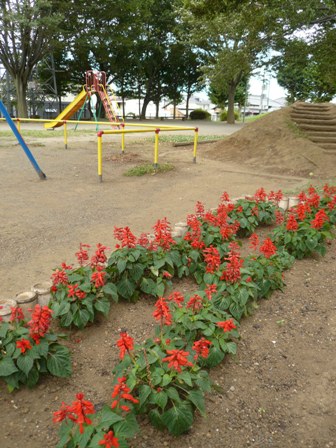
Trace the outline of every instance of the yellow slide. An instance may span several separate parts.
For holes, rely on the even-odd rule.
[[[44,126],[46,129],[50,129],[61,126],[64,123],[56,121],[57,120],[66,120],[68,119],[83,106],[87,96],[87,92],[84,88],[71,103],[56,117],[55,121],[54,121],[45,124]]]

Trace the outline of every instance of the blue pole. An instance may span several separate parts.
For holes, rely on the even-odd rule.
[[[31,152],[14,123],[10,116],[1,100],[0,101],[0,111],[6,120],[12,131],[16,137],[19,143],[26,154],[29,160],[33,166],[41,180],[42,180],[46,179],[46,175],[44,174],[40,168]]]

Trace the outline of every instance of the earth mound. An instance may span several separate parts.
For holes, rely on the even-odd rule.
[[[336,152],[327,154],[321,147],[309,140],[307,135],[291,119],[291,106],[278,111],[272,112],[257,120],[248,124],[238,131],[225,139],[208,146],[201,151],[203,155],[214,160],[236,162],[254,170],[264,169],[274,174],[287,174],[297,176],[305,176],[327,178],[335,176],[336,160]]]

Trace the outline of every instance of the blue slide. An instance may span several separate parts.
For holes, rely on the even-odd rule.
[[[1,100],[0,101],[0,111],[6,120],[12,131],[16,137],[19,143],[26,154],[29,160],[33,166],[41,180],[42,180],[46,179],[46,175],[43,173],[32,154],[17,128]]]

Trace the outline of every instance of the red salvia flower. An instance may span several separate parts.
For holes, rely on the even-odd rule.
[[[200,310],[203,306],[203,302],[202,297],[198,296],[200,295],[194,294],[196,295],[191,296],[186,306],[186,308],[190,308],[195,314],[195,312]]]
[[[160,297],[155,304],[155,306],[156,310],[154,311],[153,316],[157,321],[161,321],[161,325],[166,325],[168,326],[172,324],[172,318],[169,307],[166,302],[166,298]]]
[[[148,247],[150,243],[149,241],[148,234],[144,233],[142,233],[138,239],[136,243],[143,247],[147,248]]]
[[[283,194],[281,190],[278,190],[278,192],[275,192],[271,191],[268,196],[268,200],[277,204],[277,202],[278,204],[283,197]]]
[[[230,198],[228,193],[227,192],[223,192],[223,194],[222,194],[220,199],[222,203],[223,202],[230,202]]]
[[[79,285],[78,284],[74,284],[74,285],[69,284],[68,287],[68,297],[71,298],[77,298],[81,300],[85,298],[86,297],[86,293],[83,291],[79,289]]]
[[[264,201],[267,199],[267,194],[265,190],[261,186],[261,188],[257,190],[254,196],[254,198],[257,202]]]
[[[203,203],[199,201],[197,201],[195,207],[195,213],[197,217],[203,217],[205,212],[205,209]]]
[[[276,223],[277,225],[281,225],[284,221],[284,217],[282,212],[278,210],[275,211]]]
[[[167,300],[170,301],[174,301],[177,305],[180,309],[181,308],[184,302],[184,296],[179,292],[175,291],[168,296]]]
[[[16,340],[16,347],[20,349],[21,349],[21,353],[25,353],[26,349],[27,350],[33,349],[32,348],[30,341],[26,339]]]
[[[117,240],[121,242],[121,246],[124,247],[131,248],[135,248],[136,246],[137,240],[134,234],[133,234],[128,226],[127,226],[123,228],[114,227],[114,236]]]
[[[123,410],[127,412],[131,409],[129,407],[125,405],[120,403],[121,400],[123,400],[131,402],[135,404],[139,403],[139,400],[133,397],[130,392],[131,392],[130,388],[127,386],[126,381],[126,377],[125,377],[118,378],[118,384],[115,385],[112,393],[112,397],[113,401],[111,406],[112,410],[119,406]]]
[[[255,206],[251,209],[251,214],[257,217],[259,216],[259,210],[257,205]]]
[[[134,349],[134,339],[125,332],[121,332],[120,334],[120,338],[117,342],[116,344],[119,348],[120,349],[120,353],[119,355],[120,359],[123,359],[127,351],[130,356],[130,351]]]
[[[330,220],[329,219],[324,210],[323,208],[316,213],[315,217],[312,221],[311,223],[311,227],[316,229],[320,229],[326,221]]]
[[[164,271],[162,275],[164,279],[165,278],[170,279],[172,278],[172,273],[171,275],[168,271]]]
[[[306,192],[301,192],[300,194],[299,192],[298,198],[300,201],[301,202],[306,202],[307,198],[306,194],[304,193]]]
[[[257,250],[259,243],[259,238],[257,234],[255,233],[254,233],[250,236],[249,241],[250,243],[249,248],[254,249],[252,250]]]
[[[243,212],[243,208],[240,204],[236,209],[237,214],[238,213],[242,213]]]
[[[286,229],[289,231],[297,231],[298,229],[298,222],[296,220],[294,215],[292,214],[290,214],[287,220]]]
[[[236,328],[236,326],[233,321],[233,319],[228,319],[228,320],[220,322],[217,322],[217,326],[223,329],[224,332],[229,332]]]
[[[270,238],[266,238],[263,243],[260,247],[259,249],[262,254],[267,258],[269,258],[276,253],[277,249],[275,245],[272,242]]]
[[[103,439],[98,442],[100,443],[97,443],[101,446],[105,446],[105,448],[117,448],[119,447],[119,443],[118,438],[114,437],[114,435],[113,431],[110,431],[106,434],[104,434]]]
[[[34,340],[36,344],[39,344],[40,339],[46,334],[50,327],[51,321],[52,309],[51,311],[47,305],[42,307],[39,305],[35,305],[32,315],[32,319],[27,324],[30,329],[29,333],[30,337]]]
[[[208,359],[209,352],[209,348],[212,344],[212,342],[208,340],[207,340],[203,337],[199,340],[194,342],[192,348],[196,353],[194,359],[197,359],[199,355],[200,356],[206,359],[207,357]]]
[[[206,286],[205,293],[208,299],[208,300],[212,300],[212,295],[216,293],[217,291],[217,285],[215,284],[207,284]]]
[[[206,268],[206,272],[209,273],[213,273],[218,270],[221,261],[219,252],[215,247],[211,246],[209,247],[203,251],[204,259],[207,265]]]
[[[11,313],[10,322],[19,321],[17,322],[24,320],[24,316],[22,308],[18,307],[11,307]]]
[[[154,226],[153,225],[154,233],[154,237],[155,235],[154,242],[156,243],[161,247],[166,250],[169,250],[171,246],[172,245],[176,244],[175,240],[172,238],[171,233],[170,223],[167,220],[167,218],[163,218],[162,220],[158,220]]]
[[[70,410],[70,406],[66,405],[66,403],[64,402],[62,402],[61,407],[59,410],[53,413],[53,422],[56,423],[61,422],[67,418],[71,418],[73,421],[73,417],[74,417]]]
[[[93,422],[86,416],[95,413],[94,406],[90,401],[84,399],[84,395],[85,394],[81,393],[76,394],[77,401],[74,401],[70,407],[69,406],[69,411],[74,414],[74,418],[69,416],[73,421],[79,425],[79,430],[82,435],[84,431],[83,425],[86,424],[90,425]]]
[[[94,267],[98,265],[100,263],[102,264],[106,262],[107,261],[107,257],[105,253],[105,252],[108,248],[108,247],[103,245],[100,243],[99,242],[96,246],[96,250],[95,254],[91,257],[91,266]]]
[[[91,278],[91,282],[94,283],[96,289],[104,286],[105,284],[105,278],[106,272],[102,271],[95,271],[97,272],[93,272]]]
[[[162,359],[162,362],[168,362],[168,367],[173,369],[180,373],[182,371],[181,366],[185,366],[185,367],[189,366],[192,367],[193,365],[192,363],[188,361],[187,357],[189,356],[189,352],[186,352],[182,350],[178,350],[174,349],[176,350],[167,350],[166,353],[171,356],[168,356]]]
[[[86,244],[80,243],[80,247],[79,251],[75,253],[75,254],[80,265],[81,266],[82,266],[86,263],[85,262],[89,260],[89,258],[87,248],[90,248],[90,245]]]
[[[309,206],[316,208],[318,208],[320,204],[320,197],[316,192],[308,197],[306,201]]]
[[[59,284],[67,284],[68,282],[68,277],[66,272],[62,269],[63,270],[56,269],[54,273],[52,274],[51,279],[52,277],[53,286],[55,286],[55,287]],[[57,288],[56,289],[57,291]]]
[[[241,279],[241,273],[240,269],[243,264],[243,260],[240,259],[240,257],[239,253],[235,250],[231,250],[228,255],[228,257],[224,259],[228,262],[225,269],[226,270],[224,270],[220,279],[232,283],[234,283]]]

